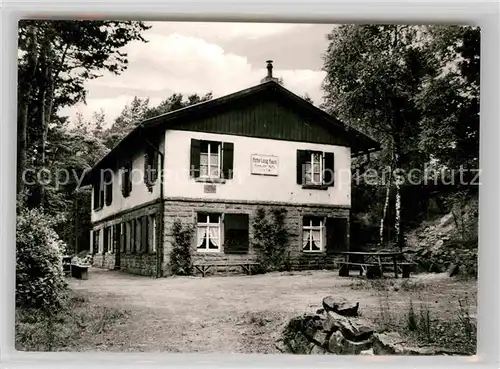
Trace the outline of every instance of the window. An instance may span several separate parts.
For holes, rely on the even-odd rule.
[[[297,183],[306,187],[311,187],[326,188],[334,185],[334,153],[306,150],[297,150]]]
[[[128,242],[128,250],[130,253],[134,253],[135,251],[135,222],[136,221],[132,220],[128,223],[128,226],[130,234]]]
[[[148,217],[148,249],[151,253],[156,251],[156,216],[153,214]]]
[[[311,152],[310,157],[305,163],[305,184],[315,184],[319,185],[323,183],[323,169],[324,165],[323,160],[323,153],[319,152]]]
[[[132,171],[132,162],[130,161],[126,163],[122,169],[122,193],[124,197],[128,197],[130,194],[132,190],[132,179],[131,175]]]
[[[105,193],[104,189],[104,185],[103,181],[99,181],[98,183],[94,185],[93,190],[93,210],[97,210],[101,209],[104,205],[104,197]]]
[[[324,247],[324,220],[320,218],[314,217],[303,217],[303,235],[302,250],[305,252],[321,252]]]
[[[200,149],[200,178],[220,178],[221,170],[221,144],[218,142],[214,142],[202,141]]]
[[[191,141],[191,151],[190,176],[202,180],[233,179],[233,158],[234,147],[233,143],[212,141],[205,141],[193,139]]]
[[[98,229],[93,231],[93,241],[92,250],[92,254],[95,254],[99,252],[100,250],[100,230]]]
[[[249,252],[249,218],[248,214],[232,214],[228,213],[224,215],[224,253],[231,254],[244,254]]]
[[[105,185],[105,202],[107,206],[110,206],[112,202],[113,188],[113,181],[112,174],[108,169],[107,171],[106,169],[104,177],[105,181],[104,187]]]
[[[114,253],[117,251],[119,239],[119,224],[115,224],[112,228],[113,235],[112,238],[112,253]]]
[[[122,223],[119,225],[120,229],[120,252],[123,253],[126,251],[126,242],[127,238],[126,229],[126,223]]]
[[[198,251],[220,251],[221,228],[220,225],[221,218],[220,214],[208,214],[198,214],[197,225],[197,242],[196,246]]]
[[[135,218],[135,230],[134,234],[135,238],[134,247],[134,252],[140,252],[141,248],[142,234],[142,225],[141,218],[137,218],[136,220]]]
[[[111,252],[111,250],[113,246],[113,227],[106,227],[104,230],[104,237],[103,254],[106,253]]]
[[[150,192],[152,192],[155,183],[158,177],[158,153],[153,147],[147,147],[144,157],[144,181]]]

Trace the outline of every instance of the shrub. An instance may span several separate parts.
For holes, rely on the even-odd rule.
[[[67,295],[67,287],[62,268],[62,256],[65,250],[65,245],[59,238],[53,228],[60,219],[47,216],[39,209],[21,210],[17,218],[16,233],[16,306],[29,309],[38,309],[48,312],[60,309],[64,305]]]
[[[177,218],[174,222],[172,231],[174,239],[174,244],[170,256],[170,261],[173,274],[178,275],[193,275],[193,269],[191,253],[191,244],[194,231],[192,227],[184,224]]]
[[[252,223],[253,231],[253,237],[252,244],[258,255],[258,261],[264,271],[283,270],[290,267],[290,262],[285,255],[289,234],[284,225],[286,213],[286,209],[278,208],[272,209],[268,215],[263,208],[258,208]]]

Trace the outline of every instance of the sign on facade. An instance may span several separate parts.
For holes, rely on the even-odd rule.
[[[252,154],[251,159],[251,174],[263,175],[278,176],[278,165],[279,167],[278,157],[269,155]]]
[[[207,193],[216,193],[216,185],[212,184],[207,184],[205,185],[204,186],[204,192]]]

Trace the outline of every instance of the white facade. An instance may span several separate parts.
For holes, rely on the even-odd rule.
[[[238,136],[176,130],[167,130],[160,148],[165,154],[163,173],[165,198],[185,198],[199,200],[205,199],[253,202],[277,202],[299,204],[308,204],[350,206],[350,193],[351,189],[350,172],[351,159],[349,147]],[[198,179],[190,177],[190,151],[191,139],[230,142],[234,144],[233,178],[212,185],[210,193],[205,190],[207,184]],[[132,189],[128,197],[122,195],[122,178],[119,170],[115,169],[113,176],[113,196],[112,203],[92,212],[91,222],[96,222],[113,215],[153,201],[160,197],[160,181],[158,179],[150,192],[143,180],[144,160],[144,151],[138,151],[134,156],[132,164]],[[296,182],[297,150],[307,150],[333,152],[335,159],[335,185],[326,189],[305,189]],[[268,175],[252,173],[252,156],[265,158],[270,157],[278,162]]]
[[[320,144],[307,143],[229,135],[173,130],[167,130],[166,135],[165,177],[164,192],[166,197],[177,197],[197,199],[210,199],[240,201],[274,202],[350,206],[350,148],[346,147]],[[192,138],[210,141],[232,142],[234,146],[233,178],[216,185],[215,193],[205,193],[204,184],[190,177],[189,171],[190,163],[190,144]],[[309,150],[329,152],[333,152],[335,156],[335,185],[324,190],[312,189],[304,189],[296,181],[296,160],[297,150]],[[278,160],[277,171],[273,171],[272,175],[252,174],[251,163],[252,155],[271,157]]]
[[[122,180],[121,171],[116,167],[113,172],[113,188],[112,203],[109,205],[104,204],[102,208],[96,210],[92,209],[91,218],[91,222],[96,222],[113,215],[133,208],[152,201],[160,197],[160,182],[158,179],[150,192],[146,185],[143,178],[144,169],[144,150],[138,150],[133,154],[131,176],[132,184],[132,188],[129,196],[124,197],[122,193]],[[160,142],[160,150],[163,150],[164,141]],[[92,191],[92,205],[94,202],[94,191]],[[118,163],[121,165],[124,163]]]

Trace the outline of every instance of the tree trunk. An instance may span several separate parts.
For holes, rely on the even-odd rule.
[[[395,222],[396,242],[397,246],[402,250],[403,246],[402,234],[401,229],[401,195],[400,191],[401,181],[401,177],[398,173],[395,177],[395,185],[396,189],[395,200]],[[396,167],[396,171],[398,171],[399,167]]]
[[[388,210],[390,196],[390,192],[392,179],[392,164],[391,162],[389,174],[389,178],[386,187],[386,192],[384,206],[383,210],[383,214],[380,221],[379,235],[380,237],[380,247],[383,247],[384,243],[384,225]]]
[[[19,69],[18,78],[18,104],[17,135],[18,139],[17,144],[17,177],[16,192],[18,195],[24,192],[25,185],[23,179],[23,174],[27,165],[27,131],[29,111],[29,106],[32,90],[33,79],[34,79],[38,61],[37,41],[37,37],[34,26],[30,26],[27,33],[28,43],[28,53],[26,70]]]
[[[17,130],[18,128],[17,136],[18,140],[17,141],[17,177],[16,192],[18,195],[24,193],[24,184],[23,175],[26,168],[27,157],[26,150],[27,131],[28,109],[28,103],[26,97],[22,96],[23,92],[18,92],[18,109]]]

